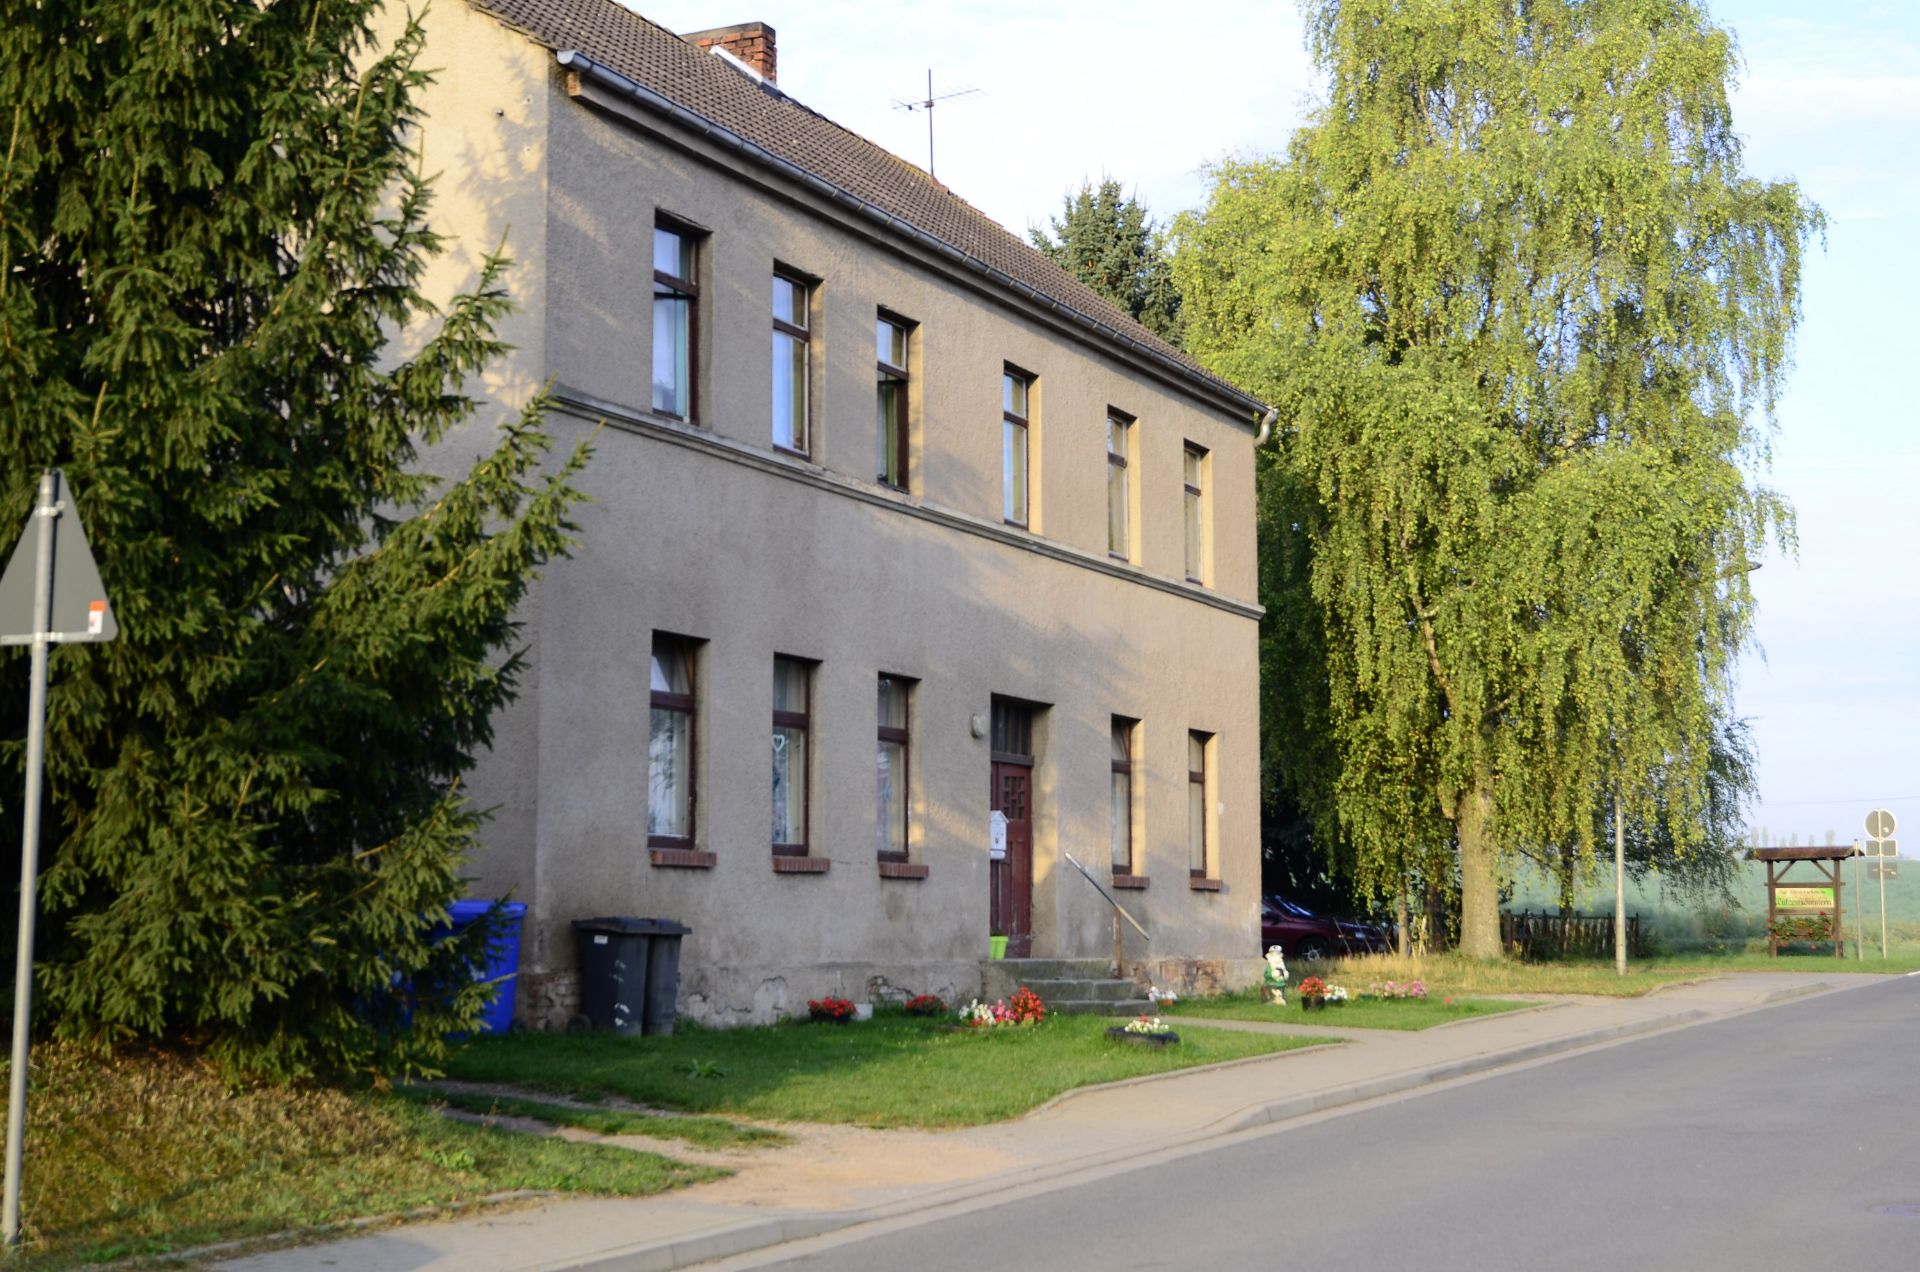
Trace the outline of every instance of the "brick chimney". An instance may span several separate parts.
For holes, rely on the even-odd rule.
[[[776,82],[775,30],[763,22],[750,22],[736,25],[707,29],[683,34],[681,38],[703,49],[720,47],[759,74],[769,83]]]

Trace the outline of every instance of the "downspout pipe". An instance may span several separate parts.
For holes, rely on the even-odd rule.
[[[1257,449],[1267,443],[1271,435],[1272,428],[1277,419],[1278,407],[1269,407],[1260,421],[1258,432],[1253,442],[1253,446]]]
[[[697,133],[713,143],[760,164],[895,233],[905,237],[1034,304],[1085,327],[1131,354],[1219,397],[1258,409],[1264,404],[1224,382],[1202,376],[1163,353],[1034,288],[920,228],[786,160],[721,125],[640,84],[574,48],[555,51],[555,61],[567,71],[577,73]],[[1267,440],[1264,430],[1256,446]]]

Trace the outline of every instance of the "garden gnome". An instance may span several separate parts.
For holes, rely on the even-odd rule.
[[[1266,1001],[1272,1005],[1285,1006],[1283,987],[1289,976],[1284,960],[1282,948],[1278,944],[1269,946],[1265,954],[1266,967],[1262,979]]]

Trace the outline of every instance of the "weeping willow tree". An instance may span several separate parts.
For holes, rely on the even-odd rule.
[[[1262,477],[1263,548],[1298,567],[1268,575],[1268,691],[1303,695],[1307,709],[1269,703],[1268,726],[1292,712],[1269,757],[1278,782],[1306,787],[1363,884],[1390,893],[1413,853],[1430,867],[1435,844],[1457,853],[1462,949],[1496,957],[1501,873],[1528,847],[1559,843],[1587,856],[1617,797],[1627,822],[1660,823],[1678,853],[1700,848],[1708,834],[1715,725],[1729,717],[1733,670],[1754,619],[1748,574],[1771,538],[1791,539],[1790,509],[1758,482],[1799,315],[1800,258],[1821,217],[1792,184],[1748,176],[1727,104],[1737,50],[1700,5],[1679,0],[1304,0],[1310,46],[1327,93],[1282,157],[1220,165],[1206,207],[1182,223],[1176,269],[1193,353],[1280,406],[1287,425]]]

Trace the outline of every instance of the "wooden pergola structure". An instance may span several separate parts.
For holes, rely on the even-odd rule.
[[[1776,957],[1781,943],[1777,924],[1783,911],[1791,917],[1827,915],[1830,937],[1836,957],[1844,957],[1843,896],[1842,861],[1861,854],[1853,845],[1830,845],[1826,846],[1750,848],[1748,858],[1767,863],[1768,911],[1767,923],[1770,955]],[[1791,872],[1803,863],[1813,872],[1790,878]]]

